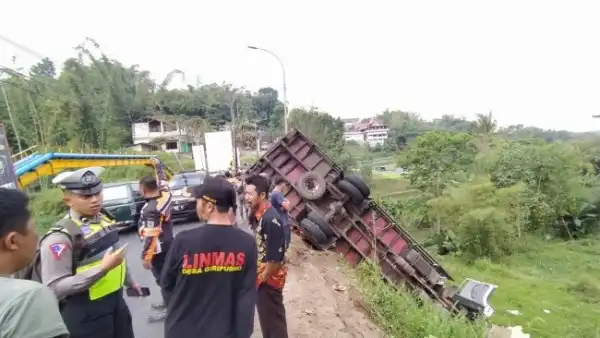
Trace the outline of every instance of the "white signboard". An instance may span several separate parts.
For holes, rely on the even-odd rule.
[[[204,146],[202,145],[192,145],[192,154],[195,166],[195,170],[205,170],[206,168],[205,161]]]
[[[205,134],[206,154],[207,155],[208,169],[210,172],[223,171],[227,170],[231,166],[233,159],[233,151],[231,131],[221,131],[219,132],[210,132]]]

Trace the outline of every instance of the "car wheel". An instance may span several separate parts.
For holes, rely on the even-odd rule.
[[[312,211],[308,214],[307,218],[317,225],[327,238],[335,237],[336,235],[332,228],[332,227],[319,213],[315,211]]]
[[[364,198],[368,198],[370,195],[370,189],[366,183],[361,177],[355,175],[352,175],[344,177],[344,180],[349,182],[353,185],[360,191]]]
[[[309,219],[307,217],[301,221],[299,226],[303,230],[304,238],[313,245],[316,249],[322,250],[322,245],[327,242],[327,238],[323,232],[319,227],[319,226]]]
[[[343,180],[342,180],[338,182],[338,186],[341,191],[348,196],[352,204],[359,206],[361,205],[364,199],[364,198],[360,190],[351,183],[347,181]]]
[[[300,196],[308,200],[316,200],[320,198],[325,194],[326,190],[326,181],[322,176],[315,172],[306,172],[299,176],[297,187],[297,190]]]

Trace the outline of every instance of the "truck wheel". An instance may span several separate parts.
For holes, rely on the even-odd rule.
[[[349,182],[353,185],[360,191],[364,198],[368,198],[370,195],[370,189],[366,183],[361,177],[355,175],[352,175],[344,177],[344,180]]]
[[[319,213],[315,211],[311,211],[308,215],[307,218],[317,225],[327,238],[335,237],[336,235],[332,228],[332,227]]]
[[[338,186],[343,193],[345,193],[353,204],[358,206],[362,204],[364,198],[360,191],[351,183],[347,181],[343,180],[339,181]]]
[[[320,198],[325,194],[326,190],[326,183],[325,178],[315,172],[306,172],[299,176],[297,187],[297,190],[300,196],[308,200],[316,200]]]
[[[314,222],[307,218],[306,218],[301,221],[299,226],[303,230],[304,236],[312,245],[318,249],[322,249],[321,246],[327,242],[327,238],[321,229]]]

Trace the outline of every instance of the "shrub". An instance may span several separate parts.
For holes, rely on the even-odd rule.
[[[464,252],[469,259],[474,259],[482,257],[488,257],[492,259],[496,259],[512,253],[515,249],[516,237],[516,233],[514,227],[510,224],[511,218],[508,212],[500,208],[492,207],[484,207],[471,210],[459,218],[455,232],[458,236],[461,251]]]
[[[442,228],[456,235],[457,249],[470,258],[475,257],[488,257],[492,259],[496,259],[512,252],[515,248],[517,238],[521,236],[521,227],[524,217],[522,201],[523,186],[517,185],[507,188],[498,189],[488,180],[484,179],[460,185],[459,187],[449,189],[442,197],[430,200],[428,204],[432,209],[432,214],[439,218]],[[438,240],[446,239],[447,235]]]
[[[581,205],[594,199],[590,186],[594,185],[595,179],[589,163],[586,158],[573,146],[561,143],[543,144],[524,142],[514,142],[508,144],[502,151],[496,164],[491,171],[491,179],[494,184],[501,188],[523,183],[527,189],[525,196],[528,212],[526,224],[527,230],[533,231],[541,229],[548,233],[563,235],[564,224],[555,221],[567,215],[577,215],[580,211]]]

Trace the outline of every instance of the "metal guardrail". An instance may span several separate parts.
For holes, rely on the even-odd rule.
[[[12,158],[13,162],[16,162],[25,158],[35,153],[36,151],[37,145],[32,146],[20,152],[13,155],[12,154]]]

